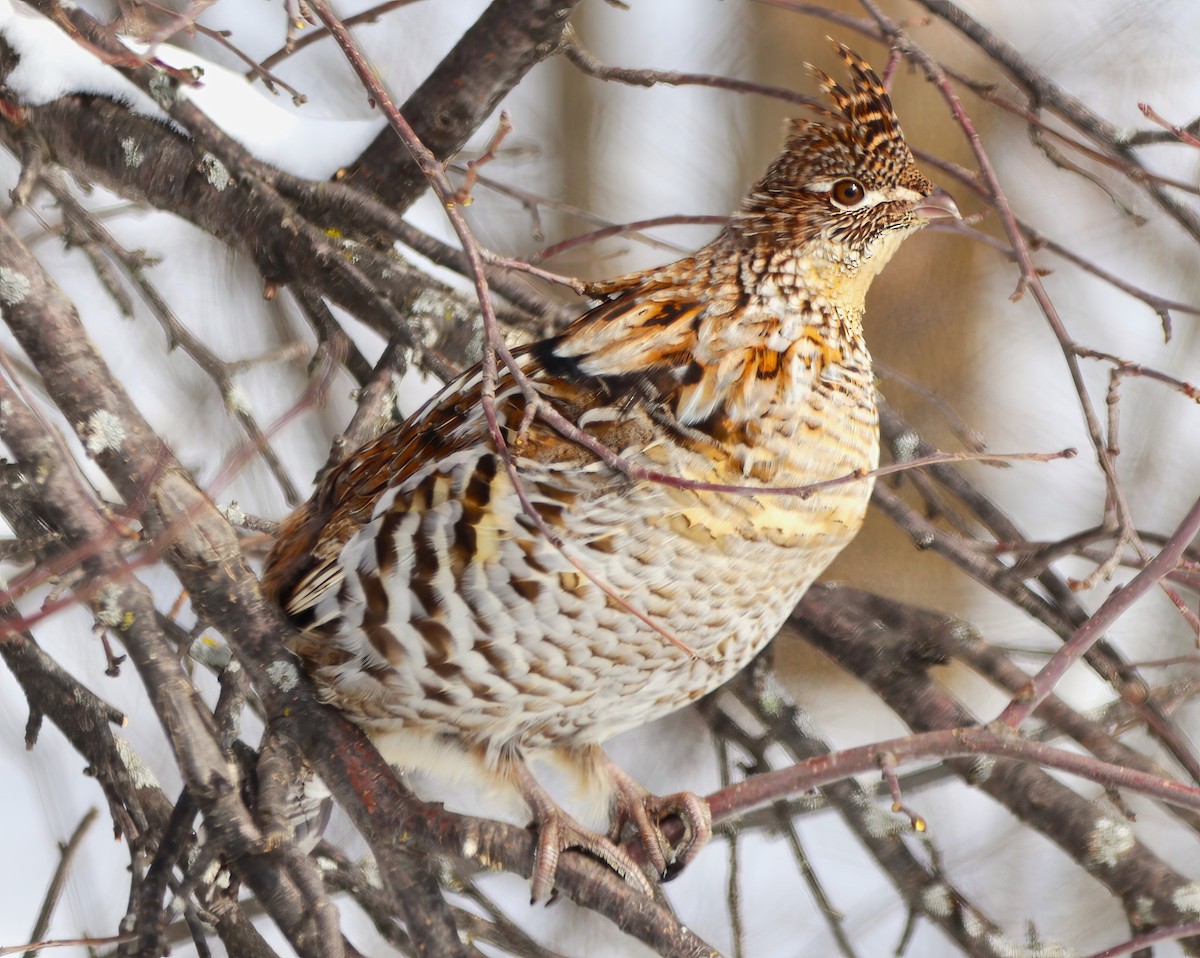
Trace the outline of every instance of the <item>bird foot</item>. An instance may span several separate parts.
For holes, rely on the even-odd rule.
[[[582,825],[565,812],[533,777],[522,762],[517,769],[523,794],[533,813],[537,832],[537,841],[532,878],[531,904],[549,899],[553,889],[560,853],[569,849],[579,849],[594,856],[607,864],[628,884],[649,896],[654,895],[654,886],[629,853],[607,837]]]
[[[669,867],[677,870],[689,863],[712,836],[712,820],[710,808],[704,799],[689,791],[662,796],[652,794],[608,759],[608,770],[615,789],[616,807],[610,839],[618,843],[626,822],[632,825],[640,840],[647,859],[661,879],[667,876]],[[677,816],[684,825],[684,835],[678,843],[672,844],[664,834],[661,823],[670,816]]]
[[[555,805],[554,809],[535,812],[538,835],[533,874],[531,904],[548,899],[553,889],[560,853],[568,849],[579,849],[600,859],[616,872],[628,884],[652,898],[654,886],[628,852],[606,837],[581,825]]]

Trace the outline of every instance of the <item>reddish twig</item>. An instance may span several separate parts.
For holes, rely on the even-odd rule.
[[[1200,139],[1185,128],[1171,123],[1158,114],[1148,103],[1139,103],[1138,108],[1148,119],[1167,130],[1182,142],[1191,146],[1200,147]]]
[[[1148,774],[1016,736],[1006,729],[1000,732],[984,727],[961,727],[914,734],[818,756],[787,768],[755,776],[707,796],[715,825],[725,823],[768,804],[851,776],[878,769],[886,755],[898,765],[920,760],[943,760],[982,755],[1014,759],[1059,770],[1111,787],[1125,788],[1179,806],[1200,811],[1200,790],[1158,775]]]
[[[1015,730],[1050,694],[1067,669],[1081,658],[1112,624],[1140,598],[1176,567],[1184,551],[1200,531],[1200,498],[1193,505],[1164,547],[1128,584],[1114,591],[1095,613],[1084,623],[1033,678],[1026,690],[1015,698],[997,719],[997,723]]]
[[[896,771],[895,757],[888,752],[879,758],[879,765],[882,777],[889,790],[892,800],[892,811],[907,816],[914,832],[921,833],[926,832],[927,824],[923,817],[911,809],[903,800],[901,786]]]
[[[579,246],[598,242],[609,237],[637,233],[649,228],[672,225],[724,225],[728,220],[728,216],[700,215],[693,216],[673,215],[646,219],[623,224],[613,224],[582,234],[567,239],[543,248],[529,256],[530,262],[543,262]]]
[[[497,128],[483,153],[467,163],[463,182],[450,198],[451,202],[459,206],[471,205],[472,200],[472,191],[478,177],[478,169],[496,158],[497,152],[503,140],[514,129],[507,111],[501,111]]]
[[[1150,945],[1166,942],[1175,941],[1200,935],[1200,922],[1191,922],[1185,924],[1162,928],[1139,935],[1129,940],[1086,956],[1086,958],[1117,958],[1122,955],[1137,953],[1150,953]]]

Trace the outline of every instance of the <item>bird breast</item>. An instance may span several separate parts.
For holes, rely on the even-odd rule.
[[[562,546],[549,542],[524,512],[510,476],[485,444],[430,462],[380,498],[371,519],[346,542],[338,561],[344,580],[317,609],[316,621],[329,621],[335,634],[300,642],[328,698],[382,730],[398,724],[461,738],[495,751],[508,741],[530,748],[589,744],[670,713],[726,681],[772,638],[803,592],[858,530],[865,511],[871,481],[859,479],[807,496],[754,490],[834,479],[876,466],[878,454],[874,396],[868,367],[834,365],[826,337],[803,335],[787,356],[746,355],[737,381],[760,384],[701,424],[685,425],[662,409],[629,408],[621,432],[638,443],[618,450],[635,464],[671,477],[663,482],[630,478],[590,460],[552,454],[550,441],[531,441],[517,450],[516,466],[523,490]],[[696,487],[697,482],[742,486],[731,493]],[[663,635],[664,630],[695,653],[691,655]]]

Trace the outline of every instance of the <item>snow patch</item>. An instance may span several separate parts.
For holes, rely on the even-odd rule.
[[[201,157],[200,169],[210,184],[219,192],[223,192],[229,185],[232,179],[228,169],[218,158],[207,152]]]
[[[267,675],[275,686],[282,691],[287,692],[295,688],[299,681],[299,673],[294,663],[284,660],[276,660],[267,667]]]
[[[138,114],[169,122],[166,111],[179,101],[190,101],[258,159],[302,178],[327,179],[359,156],[386,124],[381,116],[349,120],[311,118],[282,105],[242,75],[170,44],[159,44],[154,53],[159,61],[196,79],[196,85],[185,85],[164,73],[152,82],[152,95],[148,95],[73,40],[54,23],[19,0],[0,0],[0,32],[20,58],[16,68],[9,74],[7,84],[19,103],[36,106],[76,93],[92,93],[128,103]],[[136,166],[144,159],[136,144],[121,143],[128,162]],[[147,45],[122,37],[122,41],[139,55],[147,50]]]
[[[24,301],[30,292],[31,286],[29,279],[23,274],[8,267],[0,267],[0,301],[8,305],[16,305]]]
[[[135,751],[127,740],[119,736],[114,736],[114,742],[118,755],[129,774],[131,783],[138,789],[151,788],[159,789],[160,785],[154,774]]]
[[[1114,868],[1125,855],[1135,847],[1134,833],[1127,823],[1106,816],[1097,820],[1089,839],[1089,856],[1092,863]]]
[[[126,434],[123,425],[118,417],[110,411],[101,409],[92,414],[86,426],[82,431],[87,450],[93,457],[105,451],[118,450]]]

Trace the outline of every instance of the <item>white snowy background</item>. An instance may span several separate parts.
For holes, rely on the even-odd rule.
[[[772,153],[784,108],[711,89],[601,85],[554,60],[538,66],[505,103],[516,128],[487,174],[588,208],[615,223],[674,213],[724,213]],[[1057,0],[978,0],[968,6],[1035,65],[1116,125],[1145,128],[1138,101],[1181,123],[1200,113],[1200,6],[1191,0]],[[912,241],[958,257],[953,283],[929,275],[917,287],[940,298],[939,316],[957,315],[954,402],[997,450],[1087,447],[1070,386],[1060,354],[1031,300],[1012,303],[1013,267],[985,249],[953,250],[963,241],[930,234]],[[1031,919],[1041,937],[1070,943],[1085,954],[1128,937],[1118,905],[1071,861],[974,791],[950,781],[907,797],[928,821],[946,873],[1008,930],[1018,956]],[[765,78],[807,90],[802,63],[821,51],[826,25],[782,16],[741,0],[633,0],[629,11],[586,0],[575,20],[582,40],[606,63]],[[181,353],[167,354],[163,332],[142,307],[132,320],[120,317],[83,259],[22,212],[13,221],[76,305],[119,380],[202,483],[211,481],[242,437],[212,384]],[[241,80],[230,54],[198,37],[178,61],[211,59],[198,103],[260,156],[306,176],[325,177],[359,151],[381,125],[330,42],[312,45],[276,70],[310,98],[302,109]],[[63,842],[89,807],[104,805],[80,758],[49,723],[31,753],[23,748],[26,700],[10,674],[0,669],[0,946],[26,941]],[[1018,120],[990,114],[981,132],[1018,214],[1082,254],[1169,298],[1198,302],[1195,248],[1171,226],[1153,222],[1142,229],[1077,176],[1048,170]],[[228,360],[254,356],[306,335],[286,304],[264,304],[258,273],[214,241],[169,216],[124,207],[120,199],[97,195],[92,205],[113,208],[105,223],[124,244],[163,258],[150,276],[186,325]],[[1197,492],[1196,409],[1179,395],[1132,384],[1122,425],[1122,467],[1140,526],[1170,531]],[[1178,315],[1174,340],[1164,345],[1156,316],[1136,302],[1056,261],[1046,284],[1077,339],[1195,381],[1200,378],[1194,320]],[[746,958],[816,958],[838,953],[780,838],[755,834],[742,841]],[[892,954],[907,922],[906,908],[832,812],[800,820],[805,847],[861,956]],[[129,716],[123,734],[172,796],[180,789],[165,738],[130,666],[111,680],[86,613],[71,609],[37,630],[49,654]],[[1027,529],[1046,540],[1094,525],[1104,502],[1099,474],[1086,452],[1073,462],[973,473]],[[400,103],[487,5],[479,0],[425,0],[355,32]],[[975,591],[938,591],[939,574],[909,552],[887,569],[913,568],[913,581],[879,582],[876,535],[857,545],[837,569],[841,577],[965,616],[995,639],[1045,649],[1050,643],[999,601]],[[86,837],[48,937],[113,934],[125,908],[127,853],[102,816]],[[687,712],[612,743],[613,755],[653,791],[717,788],[716,756],[702,722]],[[104,69],[19,5],[0,0],[0,32],[28,58],[27,95],[41,101],[73,89],[132,96]],[[897,722],[829,668],[814,667],[791,684],[829,740],[847,746],[901,733]],[[724,886],[729,858],[719,840],[667,890],[686,924],[719,948],[731,947]],[[644,954],[601,919],[562,902],[536,916],[545,943],[574,958]],[[1195,646],[1163,599],[1150,596],[1113,631],[1132,658],[1184,654]],[[204,12],[201,23],[235,31],[231,40],[252,57],[266,57],[282,44],[282,4],[224,1]],[[275,444],[299,482],[325,457],[327,438],[353,411],[345,379],[331,407],[285,431]],[[479,188],[469,214],[483,244],[518,256],[538,248],[527,214],[514,202]],[[282,414],[303,390],[303,362],[253,368],[239,382],[261,423]],[[919,299],[892,308],[875,352],[936,389],[944,385],[896,341],[931,341]],[[671,256],[622,239],[569,254],[550,265],[557,270],[598,278]],[[1177,868],[1200,879],[1194,835],[1183,840],[1148,803],[1135,801],[1138,834]],[[277,489],[261,469],[249,469],[219,494],[273,519],[284,511]],[[1166,146],[1153,155],[1161,171],[1195,183],[1197,152]],[[907,954],[932,958],[959,954],[935,929],[920,923]],[[529,906],[523,880],[496,875],[485,886],[518,915]],[[1063,689],[1077,705],[1097,705],[1107,697],[1099,684],[1070,676]],[[437,205],[425,199],[409,215],[422,229],[451,238]],[[351,938],[366,955],[390,953],[364,922],[349,921]],[[967,69],[978,66],[964,46],[944,37],[934,46]],[[710,235],[700,228],[657,233],[690,249]],[[1004,700],[979,686],[978,711],[992,715]],[[927,251],[900,256],[889,272],[931,262]],[[383,346],[376,336],[359,328],[359,343],[372,360]],[[2,154],[0,184],[12,188],[19,165]],[[557,216],[546,216],[546,243],[569,235]],[[947,120],[902,116],[910,133]],[[348,825],[335,818],[334,837],[351,842]],[[288,947],[267,923],[267,938],[285,954]],[[494,128],[487,123],[472,145],[481,148]],[[411,406],[430,386],[412,383]],[[901,70],[900,88],[922,82]],[[343,2],[343,16],[367,6]],[[897,17],[916,9],[891,4]]]

